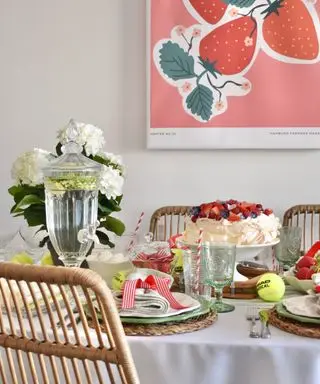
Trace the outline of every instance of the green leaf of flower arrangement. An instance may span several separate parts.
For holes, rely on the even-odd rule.
[[[21,185],[15,185],[8,189],[8,191],[14,198],[15,203],[19,203],[25,196],[30,195],[35,195],[37,196],[44,201],[45,197],[44,188],[43,184],[42,184],[35,186],[31,186],[23,184],[19,184]]]
[[[43,205],[31,205],[26,209],[24,210],[23,214],[29,226],[35,226],[42,225],[47,222],[46,221],[46,217],[45,206]]]
[[[18,213],[22,211],[22,210],[26,210],[28,208],[32,205],[39,205],[44,204],[44,200],[35,195],[26,195],[21,199],[19,203],[16,204],[12,213]]]
[[[105,228],[105,229],[114,233],[119,236],[120,236],[124,233],[125,229],[125,225],[118,219],[110,216],[107,216],[104,221],[101,222],[101,226]]]
[[[111,199],[109,201],[105,195],[101,194],[99,194],[99,201],[98,206],[99,210],[102,214],[102,216],[104,216],[108,215],[113,212],[117,212],[121,211],[121,209],[119,205],[120,204],[117,200]]]
[[[212,91],[207,87],[203,85],[199,84],[188,96],[186,99],[187,108],[195,115],[200,116],[204,121],[208,121],[212,115],[213,95]]]
[[[109,238],[109,237],[106,233],[99,230],[98,231],[97,229],[96,234],[98,237],[101,244],[110,246],[112,248],[116,245],[110,241]]]
[[[194,58],[184,51],[177,43],[173,43],[169,41],[163,44],[162,48],[160,50],[160,65],[164,74],[175,81],[183,79],[188,79],[196,77],[194,70]]]
[[[249,7],[254,4],[256,0],[223,0],[224,3],[228,5],[233,5],[237,7],[242,8]]]

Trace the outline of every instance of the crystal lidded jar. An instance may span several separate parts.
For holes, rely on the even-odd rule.
[[[99,224],[97,220],[98,210],[98,203],[99,181],[101,170],[100,164],[88,158],[82,154],[82,147],[77,142],[77,137],[79,133],[75,122],[71,120],[67,129],[67,135],[69,140],[62,148],[63,154],[55,160],[51,162],[49,167],[43,169],[44,177],[46,208],[46,222],[50,240],[61,261],[67,266],[79,266],[86,256],[90,249],[96,236],[95,233],[96,229]]]

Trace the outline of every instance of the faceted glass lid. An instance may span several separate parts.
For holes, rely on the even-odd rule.
[[[61,149],[63,154],[56,159],[50,162],[49,166],[43,169],[44,175],[49,177],[52,176],[64,175],[69,173],[76,174],[84,174],[99,175],[102,167],[99,163],[92,160],[82,154],[82,146],[78,144],[78,137],[79,133],[76,125],[74,121],[75,120],[71,120],[67,128],[67,136],[69,140]]]

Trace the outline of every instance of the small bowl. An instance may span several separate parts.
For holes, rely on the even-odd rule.
[[[106,281],[107,284],[111,289],[112,285],[112,280],[114,276],[117,272],[128,271],[133,271],[134,267],[129,259],[123,258],[125,259],[119,262],[110,260],[110,259],[103,260],[103,251],[99,251],[101,252],[101,256],[95,258],[95,252],[94,252],[86,258],[88,264],[90,269],[97,273]]]
[[[145,260],[133,259],[132,262],[135,267],[140,268],[144,268],[155,270],[168,274],[170,274],[171,266],[171,261],[165,261],[165,262],[153,260]]]

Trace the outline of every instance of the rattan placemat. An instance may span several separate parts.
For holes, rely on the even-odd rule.
[[[320,326],[308,323],[303,323],[290,319],[280,316],[277,312],[275,308],[274,308],[269,311],[269,323],[276,327],[289,333],[295,334],[301,336],[320,339]]]
[[[207,327],[213,324],[217,319],[217,313],[211,310],[208,314],[201,315],[197,318],[193,318],[182,322],[170,322],[158,324],[123,324],[124,330],[127,336],[153,336],[170,335],[193,332]],[[90,327],[92,326],[91,321],[88,321]],[[102,324],[101,326],[102,331],[104,331]]]

